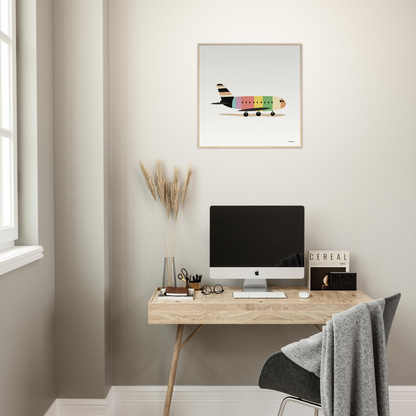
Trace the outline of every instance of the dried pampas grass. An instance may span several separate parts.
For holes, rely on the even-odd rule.
[[[184,184],[182,190],[182,205],[184,202],[186,197],[189,184],[191,176],[193,172],[193,169],[191,165],[189,165],[187,176],[184,182]]]
[[[156,189],[153,177],[150,172],[144,165],[142,161],[140,159],[140,168],[144,177],[145,181],[145,182],[153,197],[156,202],[157,197],[156,194]]]
[[[160,159],[157,159],[156,164],[156,184],[159,197],[163,205],[165,200],[164,195],[164,183],[165,181],[164,176],[163,167],[162,163]]]
[[[175,165],[172,182],[171,184],[165,176],[162,161],[157,158],[155,178],[144,165],[140,159],[140,168],[147,186],[150,191],[153,198],[156,202],[157,207],[162,230],[166,258],[170,259],[173,258],[176,244],[178,216],[181,203],[183,204],[187,195],[189,185],[193,170],[190,164],[182,189],[182,196],[180,190],[181,190],[179,174],[179,169]],[[171,267],[168,268],[168,284],[176,277],[171,275]],[[159,196],[160,204],[157,201],[157,196]]]
[[[179,170],[177,166],[174,167],[174,172],[171,185],[165,176],[162,161],[157,158],[155,177],[150,173],[149,169],[145,166],[140,159],[140,168],[146,184],[152,195],[153,199],[157,202],[157,196],[158,196],[165,210],[168,220],[173,215],[175,221],[177,220],[180,206],[180,202],[183,204],[186,198],[191,177],[193,173],[193,169],[191,165],[189,166],[185,180],[182,187],[182,195],[180,191],[180,187]]]
[[[174,216],[176,221],[177,219],[179,208],[180,193],[179,172],[178,168],[175,165],[174,172],[174,176],[172,181],[171,190],[171,203],[172,213]]]
[[[164,182],[164,204],[167,215],[168,220],[169,219],[171,210],[170,199],[170,188],[169,183],[166,179]]]

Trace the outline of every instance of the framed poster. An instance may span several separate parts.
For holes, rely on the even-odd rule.
[[[272,147],[281,148],[302,146],[302,45],[298,44],[198,44],[198,148],[236,148],[247,147],[254,148]]]

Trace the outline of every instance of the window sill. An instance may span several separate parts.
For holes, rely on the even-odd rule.
[[[44,257],[43,252],[43,246],[15,246],[0,252],[0,275],[4,274],[35,261]]]

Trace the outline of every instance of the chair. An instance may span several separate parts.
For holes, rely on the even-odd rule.
[[[276,390],[291,395],[282,400],[278,416],[282,416],[286,405],[290,401],[292,401],[314,408],[314,416],[318,416],[319,409],[321,409],[320,384],[320,378],[296,364],[279,351],[268,358],[263,366],[259,378],[259,388]],[[388,339],[394,317],[401,295],[400,293],[385,298],[385,306],[383,315],[386,344]]]

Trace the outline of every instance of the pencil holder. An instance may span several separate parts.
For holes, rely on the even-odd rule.
[[[188,288],[192,288],[196,290],[200,290],[200,283],[193,283],[187,282],[186,285]]]

